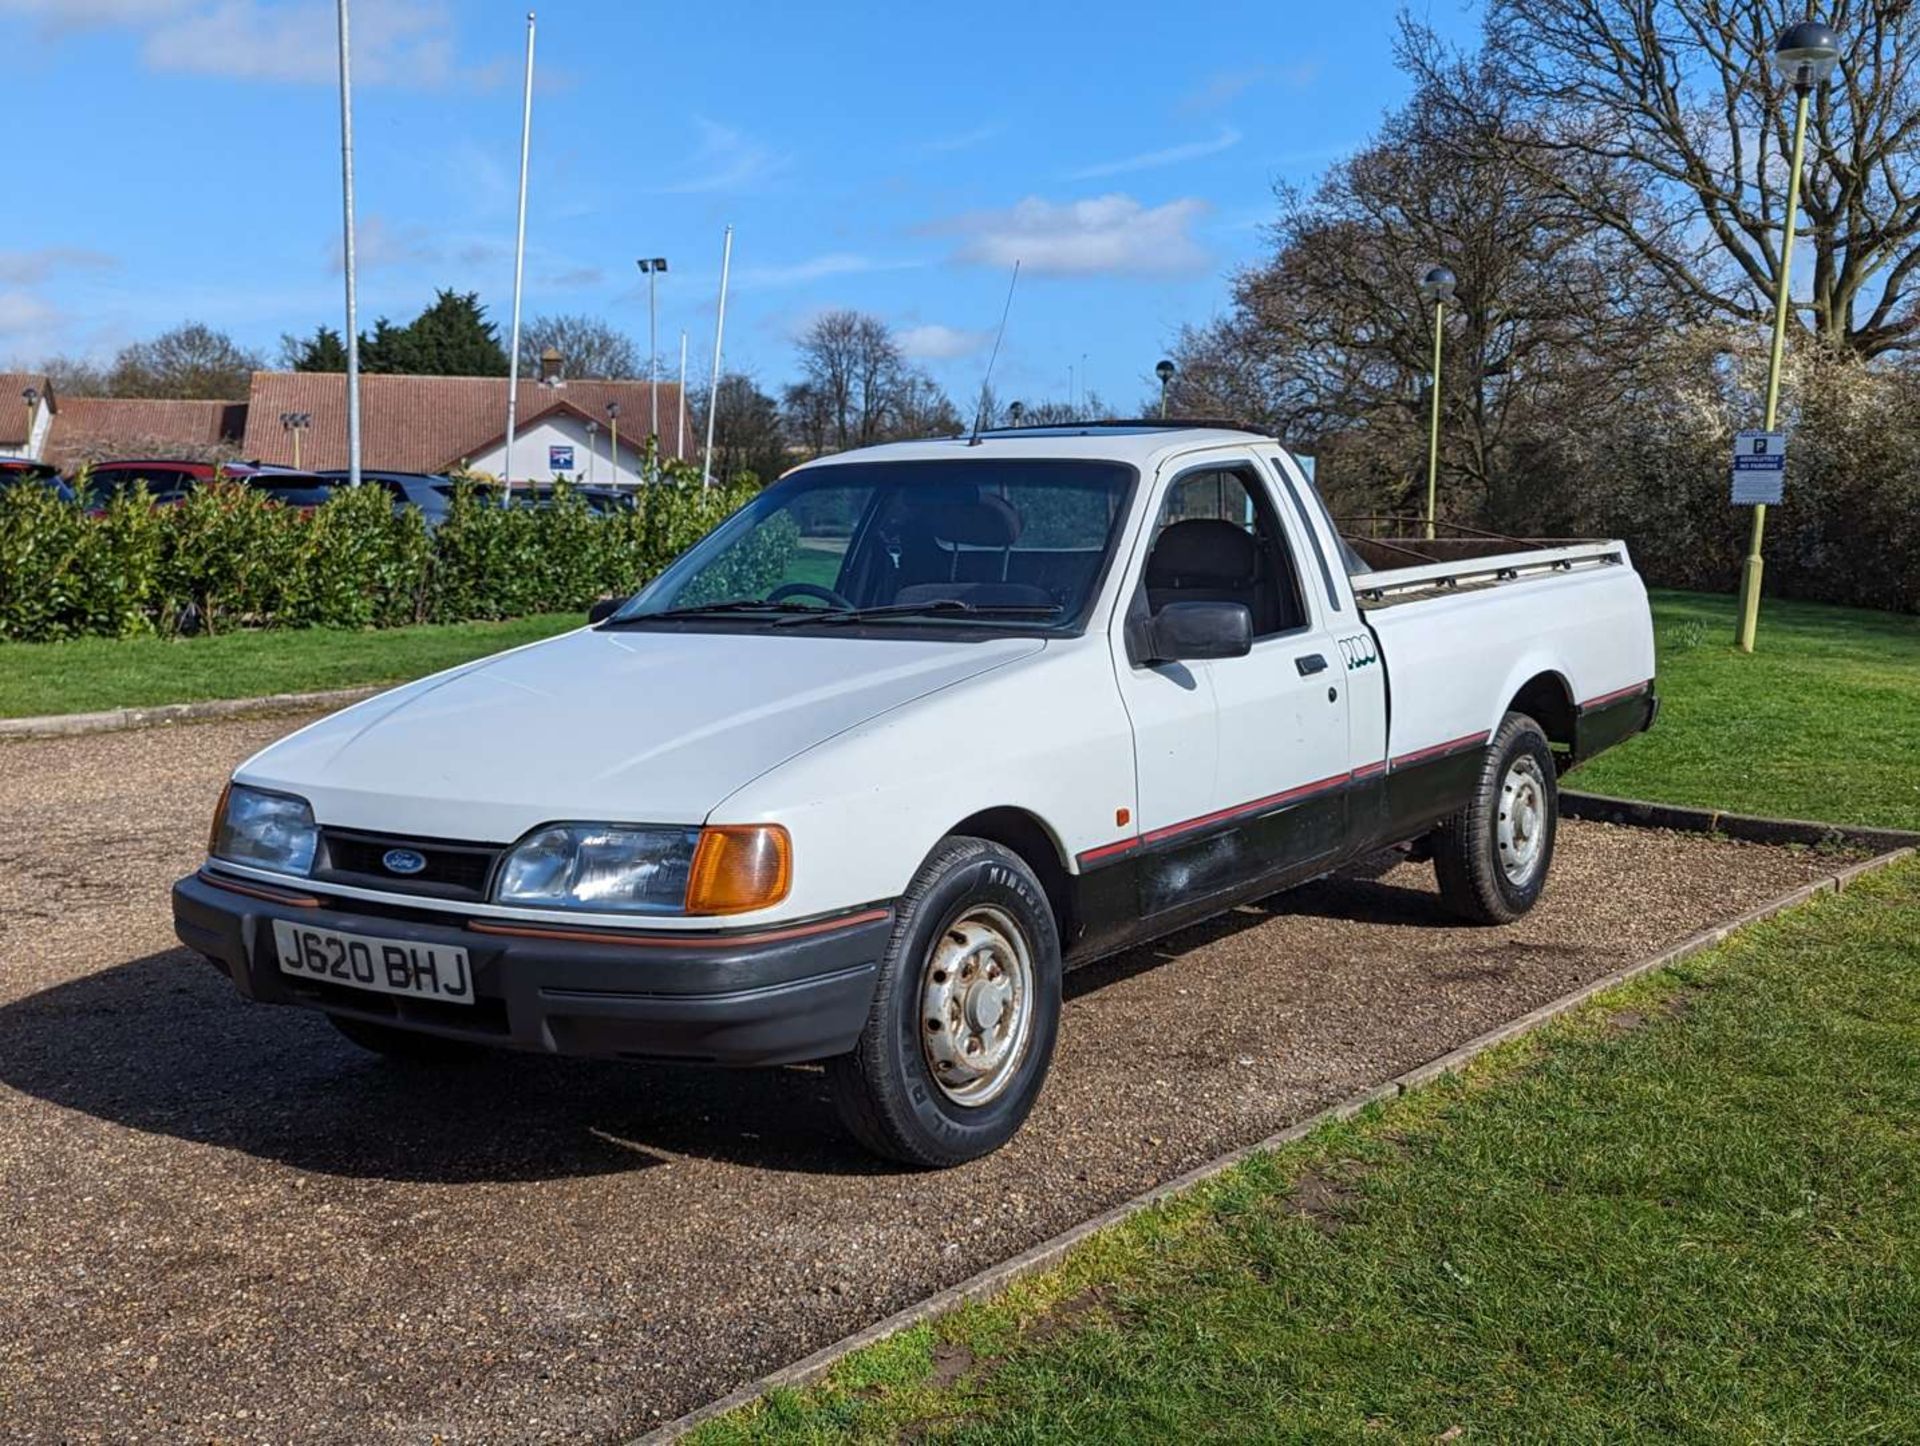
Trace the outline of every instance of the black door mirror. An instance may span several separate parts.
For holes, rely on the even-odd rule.
[[[1252,643],[1252,620],[1249,608],[1241,603],[1205,601],[1179,601],[1165,604],[1158,612],[1129,626],[1129,650],[1136,664],[1230,658],[1249,654]]]
[[[624,596],[598,599],[590,607],[588,614],[588,624],[597,624],[609,618],[625,604],[627,600]]]

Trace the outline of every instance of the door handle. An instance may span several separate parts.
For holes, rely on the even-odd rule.
[[[1295,661],[1298,672],[1301,676],[1307,676],[1324,671],[1328,665],[1323,655],[1315,653],[1296,657]]]

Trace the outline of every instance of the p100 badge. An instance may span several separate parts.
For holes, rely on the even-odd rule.
[[[1338,645],[1345,661],[1346,668],[1350,671],[1378,664],[1378,646],[1371,634],[1361,634],[1338,639]]]

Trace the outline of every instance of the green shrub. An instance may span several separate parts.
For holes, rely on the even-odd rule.
[[[99,518],[39,487],[16,487],[0,494],[0,638],[34,641],[76,636],[283,626],[376,627],[510,617],[540,611],[583,609],[600,596],[634,591],[754,493],[752,484],[703,489],[694,470],[669,464],[663,481],[642,491],[636,510],[600,517],[565,486],[548,506],[500,506],[496,497],[461,484],[443,524],[431,534],[414,508],[396,515],[383,488],[339,489],[325,505],[307,512],[277,505],[246,485],[216,481],[176,504],[156,508],[141,494],[117,497]]]

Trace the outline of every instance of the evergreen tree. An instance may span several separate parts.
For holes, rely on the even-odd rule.
[[[303,338],[288,335],[282,337],[282,361],[287,369],[304,372],[326,372],[337,373],[346,371],[347,355],[344,342],[338,330],[322,325],[311,337]]]

